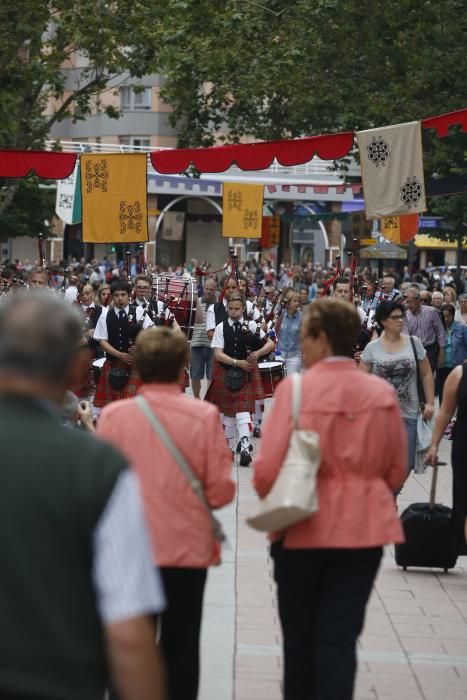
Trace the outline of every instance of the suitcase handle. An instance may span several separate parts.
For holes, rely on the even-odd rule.
[[[433,467],[432,479],[430,493],[429,506],[429,510],[432,511],[434,510],[436,494],[436,490],[438,471],[438,466],[445,466],[447,462],[438,461]]]

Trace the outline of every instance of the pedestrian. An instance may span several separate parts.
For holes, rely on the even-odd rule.
[[[418,337],[414,336],[411,338],[402,333],[404,325],[404,306],[397,300],[392,302],[380,301],[375,312],[375,321],[383,331],[380,337],[369,343],[360,356],[360,367],[365,371],[378,375],[392,384],[397,394],[407,433],[407,442],[408,452],[407,457],[408,471],[414,468],[416,449],[417,421],[420,403],[417,382],[417,362],[424,392],[424,401],[423,418],[428,421],[434,414],[434,383],[426,352]]]
[[[113,401],[135,395],[137,388],[141,383],[133,364],[133,344],[139,330],[149,327],[153,324],[143,308],[130,303],[131,286],[124,280],[116,280],[110,287],[112,302],[112,307],[103,309],[93,334],[93,339],[99,342],[101,348],[106,354],[106,360],[101,371],[94,400],[94,406],[99,409]]]
[[[0,304],[0,437],[3,452],[0,464],[0,550],[2,554],[0,609],[0,698],[7,700],[27,700],[59,698],[66,700],[100,700],[111,680],[122,700],[151,700],[162,697],[161,661],[154,643],[154,627],[149,615],[163,611],[164,599],[158,575],[148,559],[151,550],[136,478],[119,452],[85,432],[62,426],[62,405],[74,370],[82,328],[75,312],[59,297],[33,292],[28,296],[19,292]]]
[[[249,321],[243,316],[246,312],[245,297],[239,292],[231,292],[227,307],[228,319],[218,324],[215,330],[211,346],[214,350],[215,363],[213,370],[213,378],[205,398],[218,406],[223,415],[224,432],[232,452],[236,449],[240,454],[240,464],[247,467],[251,462],[250,425],[253,421],[251,416],[255,411],[255,401],[264,400],[264,391],[257,362],[259,357],[266,355],[274,350],[274,342],[260,329],[255,321]],[[236,440],[236,432],[238,432],[238,444]]]
[[[204,292],[201,298],[202,322],[194,324],[193,332],[190,347],[190,375],[193,394],[195,398],[200,398],[201,384],[201,380],[205,378],[210,383],[212,376],[213,352],[211,346],[211,342],[207,334],[206,319],[208,308],[215,303],[216,299],[217,284],[215,278],[208,278],[204,284]]]
[[[300,295],[296,292],[292,290],[287,297],[287,303],[283,313],[278,334],[278,342],[280,350],[280,359],[285,362],[287,373],[300,372],[302,360],[300,345],[300,336],[303,312],[300,309]]]
[[[442,403],[443,393],[443,388],[447,378],[455,367],[464,363],[467,359],[467,326],[455,320],[455,314],[456,310],[454,304],[445,304],[442,308],[446,329],[446,341],[443,366],[438,367],[436,374],[436,380],[440,404]]]
[[[107,307],[111,301],[110,284],[104,283],[98,288],[95,301],[95,304],[103,307]]]
[[[301,377],[300,429],[317,431],[320,439],[321,461],[317,477],[319,512],[279,533],[273,533],[271,546],[283,639],[285,700],[352,700],[356,669],[356,643],[363,627],[366,605],[380,564],[383,544],[404,540],[392,493],[405,479],[406,440],[397,399],[392,388],[379,377],[364,375],[350,357],[361,327],[356,310],[340,299],[314,300],[304,314],[302,329],[303,362],[307,370]],[[261,499],[267,495],[277,477],[286,454],[291,434],[291,381],[290,377],[279,384],[272,410],[266,421],[259,453],[254,465],[254,485]]]
[[[445,331],[438,312],[435,308],[424,305],[422,305],[420,298],[420,291],[411,287],[406,290],[404,297],[407,309],[405,316],[405,323],[404,327],[408,335],[416,336],[421,342],[426,352],[433,373],[437,366],[442,366],[444,361]]]
[[[452,503],[453,507],[452,518],[456,546],[459,555],[467,555],[467,471],[465,467],[465,456],[467,452],[467,363],[454,368],[447,379],[444,388],[443,399],[433,432],[431,444],[426,454],[425,460],[427,464],[435,465],[438,461],[438,448],[444,434],[457,409],[457,418],[452,435],[452,470],[453,474],[452,489]]]
[[[27,282],[29,289],[48,288],[48,274],[46,269],[40,267],[36,267],[31,269],[29,273],[27,278]]]
[[[446,285],[443,290],[443,299],[444,303],[446,303],[453,304],[455,307],[457,303],[457,295],[456,291],[454,287],[449,285]]]
[[[459,305],[459,309],[456,310],[455,320],[467,325],[467,294],[462,293],[458,299]]]
[[[197,696],[199,672],[199,638],[202,614],[203,595],[208,567],[220,563],[219,543],[214,539],[210,519],[200,500],[175,460],[152,427],[133,398],[113,403],[104,409],[98,424],[97,433],[122,450],[138,474],[153,542],[154,560],[159,563],[169,608],[162,615],[161,643],[167,665],[169,700],[195,700]],[[162,424],[173,442],[189,463],[192,471],[199,480],[210,507],[218,508],[232,501],[235,488],[230,476],[231,456],[224,439],[217,409],[213,406],[184,396],[180,388],[188,353],[187,343],[184,335],[169,328],[152,328],[138,335],[135,352],[135,365],[144,383],[139,392]]]

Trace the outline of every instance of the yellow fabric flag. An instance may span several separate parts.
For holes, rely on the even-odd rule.
[[[82,214],[83,241],[93,243],[121,242],[119,243],[143,242],[148,240],[147,183],[147,156],[142,154],[94,154],[81,156]]]
[[[264,185],[233,183],[224,183],[223,188],[223,220],[222,233],[223,237],[232,237],[261,238],[262,230],[263,199],[264,189]]]

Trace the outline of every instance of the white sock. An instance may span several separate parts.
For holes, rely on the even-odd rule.
[[[227,440],[228,444],[230,450],[235,450],[235,418],[223,415],[223,420],[224,434]]]
[[[242,413],[237,413],[235,418],[238,435],[241,443],[241,449],[249,449],[250,441],[250,429],[251,417],[248,412],[240,412]]]
[[[253,425],[256,427],[260,427],[262,422],[262,418],[264,409],[264,400],[255,400],[255,412],[253,415]]]

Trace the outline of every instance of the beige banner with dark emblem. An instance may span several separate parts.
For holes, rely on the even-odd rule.
[[[94,154],[81,156],[82,215],[83,241],[90,243],[99,243],[118,242],[122,243],[143,242],[148,241],[147,180],[147,156],[142,154]]]

